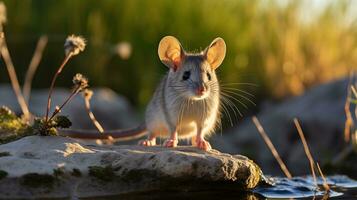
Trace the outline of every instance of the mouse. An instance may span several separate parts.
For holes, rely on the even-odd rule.
[[[157,138],[164,138],[163,146],[170,148],[178,146],[178,142],[183,139],[190,140],[192,145],[205,151],[213,149],[207,139],[207,138],[214,133],[220,118],[220,88],[217,76],[216,71],[223,61],[226,53],[226,42],[220,37],[216,38],[202,51],[198,53],[187,52],[182,46],[178,39],[173,36],[166,36],[161,39],[158,48],[158,55],[161,62],[168,68],[168,72],[163,76],[146,108],[145,115],[145,122],[137,127],[126,129],[105,131],[101,133],[94,131],[64,129],[59,131],[61,135],[77,138],[88,139],[107,139],[110,137],[116,139],[129,140],[145,136],[146,134],[146,139],[139,141],[139,145],[146,146],[157,146]]]

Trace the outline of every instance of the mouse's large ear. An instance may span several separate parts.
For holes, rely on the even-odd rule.
[[[223,61],[225,57],[226,51],[226,45],[223,39],[219,37],[215,39],[214,39],[212,43],[208,46],[204,52],[205,57],[208,62],[211,65],[212,69],[215,69],[219,67]]]
[[[161,39],[160,44],[159,42],[158,53],[159,57],[162,62],[162,63],[171,68],[175,71],[181,66],[181,63],[185,54],[185,53],[180,43],[175,37],[171,36],[165,36],[165,37]]]

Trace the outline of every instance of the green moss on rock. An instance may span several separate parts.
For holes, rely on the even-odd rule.
[[[6,177],[7,177],[8,173],[6,171],[2,170],[0,170],[0,180]]]
[[[21,118],[16,116],[15,113],[5,106],[0,106],[0,144],[8,143],[19,139],[26,136],[34,135],[38,135],[49,136],[49,135],[56,136],[58,135],[57,128],[69,128],[72,124],[70,120],[65,116],[57,116],[47,122],[46,122],[44,118],[35,118],[34,124],[31,126],[27,123]]]
[[[113,170],[111,166],[101,167],[103,166],[89,166],[89,175],[101,180],[106,181],[112,181],[114,179],[115,175]]]
[[[0,157],[3,157],[10,156],[12,155],[8,152],[0,152]]]
[[[41,187],[45,187],[50,188],[54,185],[55,181],[56,180],[54,176],[47,174],[30,173],[28,174],[23,175],[21,179],[22,179],[21,182],[24,186],[36,188]]]
[[[53,169],[53,174],[56,178],[57,177],[64,175],[64,170],[61,168],[56,168],[58,169]]]
[[[16,116],[14,112],[13,112],[8,108],[4,106],[0,106],[0,144],[2,144],[10,142],[26,136],[28,135],[32,135],[32,128],[19,117]]]
[[[75,168],[73,168],[71,175],[77,177],[81,177],[82,175],[81,171],[79,169]]]

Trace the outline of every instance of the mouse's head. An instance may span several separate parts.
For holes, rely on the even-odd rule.
[[[159,57],[163,64],[170,68],[168,77],[170,82],[168,87],[181,93],[184,97],[195,100],[199,100],[207,98],[211,92],[218,92],[218,83],[215,71],[221,64],[224,59],[226,51],[226,44],[222,38],[216,38],[203,52],[195,54],[185,52],[180,43],[174,36],[165,36],[160,42],[158,50]]]

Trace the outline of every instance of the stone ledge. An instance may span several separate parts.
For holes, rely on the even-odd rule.
[[[215,186],[223,188],[232,188],[238,190],[245,190],[253,188],[258,184],[261,178],[261,170],[254,162],[243,156],[226,154],[213,150],[208,153],[192,147],[181,147],[170,149],[159,147],[148,147],[123,145],[113,146],[100,146],[95,144],[64,137],[52,137],[30,136],[0,146],[0,169],[4,174],[0,180],[0,198],[22,198],[30,195],[34,197],[56,197],[60,198],[73,197],[90,197],[122,194],[165,189],[186,190],[193,190]]]

